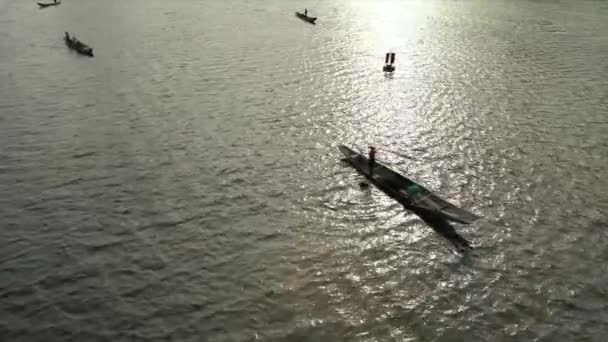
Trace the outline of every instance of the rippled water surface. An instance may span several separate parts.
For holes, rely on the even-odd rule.
[[[608,7],[604,1],[458,1],[286,0],[65,1],[60,6],[39,10],[34,2],[0,0],[0,340],[5,341],[570,341],[604,341],[608,324],[608,182],[606,178],[608,151]],[[471,225],[455,228],[475,246],[472,252],[458,255],[446,240],[378,190],[360,191],[360,177],[339,159],[339,143],[364,148],[368,143],[380,146],[379,159],[459,205],[485,217]],[[95,49],[94,59],[76,55],[61,40],[67,30]],[[397,53],[397,70],[391,78],[380,73],[384,52],[391,50]],[[319,23],[312,26],[294,17],[293,12],[306,6]]]

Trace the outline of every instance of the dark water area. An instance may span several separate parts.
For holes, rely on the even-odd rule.
[[[0,341],[604,341],[608,324],[608,182],[605,175],[608,156],[608,4],[602,1],[370,1],[226,0],[64,1],[60,6],[39,10],[34,2],[0,0]],[[484,217],[470,225],[454,226],[475,248],[468,254],[455,253],[450,243],[419,218],[376,189],[360,191],[361,176],[342,162],[337,146],[342,143],[364,149],[369,143],[379,147],[378,159],[437,192],[441,196]],[[95,49],[95,58],[77,55],[61,41],[66,30]],[[395,51],[397,71],[389,78],[381,72],[384,52]],[[293,16],[305,6],[319,21],[313,26]]]

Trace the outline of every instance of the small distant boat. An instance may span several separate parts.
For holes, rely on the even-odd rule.
[[[72,49],[81,54],[86,55],[93,57],[93,50],[92,48],[76,39],[75,36],[70,37],[68,32],[65,32],[65,36],[64,38],[67,46]]]
[[[317,19],[317,17],[310,17],[303,13],[299,12],[296,11],[295,14],[297,17],[312,24],[315,24],[315,22]]]
[[[390,52],[386,54],[385,59],[385,63],[383,67],[383,71],[386,72],[394,72],[395,70],[395,65],[394,67],[395,59],[395,53],[392,53]]]
[[[52,6],[57,6],[62,3],[60,2],[62,1],[56,1],[58,2],[46,3],[37,3],[40,8],[44,8]]]
[[[395,66],[391,65],[384,65],[383,68],[383,72],[387,72],[391,73],[395,71]]]

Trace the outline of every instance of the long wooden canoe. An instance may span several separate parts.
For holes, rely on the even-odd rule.
[[[371,182],[388,195],[396,200],[407,208],[417,212],[422,212],[431,215],[438,216],[446,220],[465,224],[469,224],[477,220],[481,217],[454,205],[444,200],[421,185],[377,162],[375,162],[371,170],[368,158],[344,145],[340,145],[339,148],[348,163]]]
[[[299,12],[295,12],[296,16],[299,18],[312,24],[315,24],[317,17],[310,17],[306,15],[303,13]]]

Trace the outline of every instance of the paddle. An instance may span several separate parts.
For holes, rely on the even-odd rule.
[[[411,156],[397,151],[384,149],[381,149],[381,151],[384,151],[395,154],[395,155],[408,159],[412,160],[416,160],[417,159]]]
[[[379,152],[386,152],[391,153],[403,158],[416,161],[417,160],[416,158],[398,151],[390,150],[391,149],[386,149],[382,147],[378,147],[380,148],[377,148]],[[365,156],[367,156],[367,153],[362,152],[362,148],[358,148],[360,153]]]

